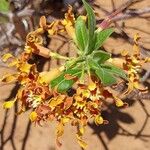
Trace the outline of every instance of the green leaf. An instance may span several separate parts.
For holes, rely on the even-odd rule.
[[[101,81],[104,85],[110,85],[116,83],[117,80],[116,79],[113,75],[112,73],[107,70],[104,69],[106,68],[102,68],[94,59],[90,58],[89,60],[88,58],[88,64],[90,67],[90,69],[94,70],[96,74]]]
[[[100,65],[92,58],[88,58],[88,64],[91,69],[95,70],[100,68]]]
[[[85,49],[88,45],[87,46],[88,42],[88,33],[85,22],[82,18],[83,17],[78,17],[78,18],[75,25],[75,31],[76,35],[77,43],[78,46],[81,51],[84,51]]]
[[[8,12],[9,10],[9,2],[5,0],[0,0],[0,11],[3,12]]]
[[[113,33],[113,29],[111,28],[107,29],[94,33],[96,34],[96,42],[94,50],[96,50],[100,48],[103,44],[104,41]]]
[[[106,68],[104,69],[111,73],[124,79],[127,79],[127,76],[125,72],[121,69],[115,66],[111,65],[101,65],[102,68]]]
[[[82,0],[85,8],[87,12],[88,21],[88,25],[89,37],[89,42],[88,53],[91,52],[95,44],[95,33],[94,35],[96,25],[96,21],[94,12],[91,6],[84,0]]]
[[[63,73],[58,77],[55,79],[51,81],[50,85],[53,89],[56,85],[57,87],[58,92],[64,92],[68,90],[70,88],[71,88],[75,81],[73,80],[67,80],[63,77],[67,74],[71,74],[69,75],[80,77],[81,76],[81,72],[83,72],[79,69],[70,69],[68,70]]]
[[[89,35],[90,36],[92,37],[94,34],[95,29],[96,25],[96,22],[95,15],[91,6],[84,0],[82,0],[84,5],[87,12],[88,19],[88,23]]]
[[[96,75],[98,76],[102,83],[106,86],[111,85],[117,82],[116,78],[110,73],[107,69],[103,68],[100,67],[99,69],[95,70]]]
[[[96,51],[94,51],[92,55],[94,61],[98,63],[98,64],[102,64],[103,63],[111,57],[111,54],[108,53],[104,51],[100,50]]]
[[[61,93],[65,92],[70,88],[71,88],[74,83],[74,81],[72,80],[63,80],[58,86],[57,88],[58,92],[62,92]]]

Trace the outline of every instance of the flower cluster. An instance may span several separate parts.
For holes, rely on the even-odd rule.
[[[142,58],[140,55],[140,49],[138,45],[138,41],[140,38],[138,34],[137,33],[134,37],[134,43],[132,55],[129,55],[127,51],[123,51],[122,54],[122,56],[124,56],[126,61],[125,62],[124,64],[123,62],[123,66],[124,70],[126,70],[128,74],[128,88],[125,93],[126,94],[127,94],[134,90],[135,89],[137,89],[141,91],[142,92],[147,92],[147,87],[145,88],[141,88],[139,82],[140,84],[140,77],[138,73],[142,68],[142,65],[147,62],[150,62],[150,59],[148,58]]]
[[[148,62],[150,59],[141,59],[138,44],[139,37],[135,36],[134,42],[135,42],[133,49],[134,53],[131,57],[127,52],[122,53],[125,59],[123,66],[123,70],[115,66],[109,53],[99,50],[99,49],[102,44],[110,35],[113,31],[112,29],[100,30],[96,28],[95,16],[92,9],[85,0],[82,0],[87,11],[88,16],[79,16],[77,20],[75,18],[70,5],[68,11],[65,15],[65,19],[53,21],[52,23],[47,23],[46,19],[43,15],[40,19],[39,28],[31,32],[27,35],[25,47],[24,51],[19,58],[16,58],[10,54],[5,54],[3,57],[3,62],[7,61],[9,66],[16,68],[16,73],[4,76],[1,80],[3,82],[9,82],[16,81],[20,84],[20,88],[14,100],[5,102],[3,106],[5,108],[11,108],[16,101],[20,103],[20,109],[19,114],[28,110],[32,110],[29,116],[30,120],[36,124],[42,125],[43,122],[48,121],[57,121],[56,133],[57,137],[56,140],[58,145],[61,145],[59,138],[64,134],[64,125],[69,122],[78,129],[76,136],[79,144],[84,149],[87,145],[82,138],[86,126],[89,120],[92,118],[96,125],[107,124],[107,120],[103,119],[102,112],[107,105],[113,102],[115,103],[117,107],[123,107],[128,106],[120,98],[108,90],[108,86],[115,84],[119,81],[115,78],[120,78],[128,82],[128,87],[126,94],[135,89],[139,89],[139,77],[138,72],[141,67],[141,62]],[[78,57],[74,58],[70,58],[51,51],[45,47],[44,33],[47,33],[48,37],[52,38],[52,35],[61,34],[65,31],[74,42],[77,49]],[[32,56],[33,52],[46,58],[63,59],[66,61],[64,65],[49,71],[39,73],[36,68],[36,64],[29,64],[29,60]],[[88,24],[88,29],[86,25],[86,24]]]

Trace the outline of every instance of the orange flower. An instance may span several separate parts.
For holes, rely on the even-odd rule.
[[[147,88],[142,88],[140,87],[140,83],[139,83],[140,78],[138,74],[139,71],[141,70],[142,64],[146,62],[147,58],[146,59],[142,59],[140,56],[140,49],[138,45],[138,41],[140,38],[138,34],[137,33],[134,37],[134,39],[133,54],[131,56],[127,54],[129,53],[125,51],[121,54],[125,57],[126,63],[123,64],[124,69],[127,71],[129,80],[128,81],[127,86],[128,84],[128,88],[127,91],[123,94],[128,94],[135,89],[137,89],[141,91],[147,91]]]
[[[65,19],[60,22],[65,28],[65,29],[69,36],[73,39],[75,39],[75,30],[74,26],[75,22],[75,18],[73,13],[72,10],[72,6],[70,5],[69,4],[68,11],[69,12],[65,13]]]

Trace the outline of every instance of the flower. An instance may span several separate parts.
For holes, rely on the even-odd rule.
[[[125,58],[126,62],[122,64],[124,65],[123,66],[124,70],[126,70],[128,74],[128,84],[127,82],[128,88],[124,94],[128,94],[135,89],[137,89],[142,92],[145,91],[147,91],[147,88],[141,88],[140,85],[140,78],[138,73],[141,69],[143,63],[144,63],[148,60],[147,58],[145,59],[141,58],[140,53],[140,49],[138,45],[138,41],[140,38],[138,34],[137,33],[134,37],[134,43],[133,50],[133,54],[130,56],[127,51],[123,51],[122,54]]]
[[[31,112],[29,117],[32,122],[36,120],[37,118],[37,114],[34,110],[33,112]]]
[[[95,124],[98,125],[103,124],[104,121],[102,117],[103,116],[97,115],[94,119]]]
[[[75,30],[74,26],[75,22],[75,18],[74,15],[72,11],[72,6],[70,5],[69,4],[68,11],[69,12],[65,13],[65,19],[61,21],[60,22],[61,25],[64,26],[64,29],[72,39],[75,39]]]

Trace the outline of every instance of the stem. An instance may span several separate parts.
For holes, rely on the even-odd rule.
[[[82,66],[82,73],[80,79],[81,83],[84,83],[84,76],[85,70],[84,66],[85,68],[85,63],[83,61]]]
[[[67,60],[71,59],[69,57],[63,56],[55,52],[53,52],[49,49],[40,45],[35,43],[36,44],[28,45],[34,48],[33,53],[35,53],[46,58],[52,57],[58,59],[62,59]]]
[[[90,67],[87,61],[86,62],[87,68],[87,72],[89,76],[91,76],[90,69]]]
[[[59,59],[69,60],[70,58],[65,56],[59,55],[61,54],[55,53],[50,51],[49,56],[54,58]]]
[[[66,65],[67,68],[70,68],[74,65],[80,61],[82,61],[82,58],[80,57],[76,57],[78,58],[71,58],[70,61],[67,62]]]

